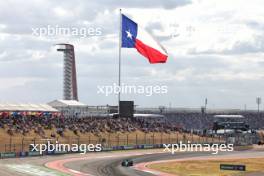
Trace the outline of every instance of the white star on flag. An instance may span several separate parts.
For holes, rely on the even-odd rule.
[[[127,35],[127,39],[128,38],[132,39],[132,33],[131,35],[130,31],[126,31]]]

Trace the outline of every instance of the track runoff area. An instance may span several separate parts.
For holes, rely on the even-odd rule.
[[[32,175],[41,176],[64,176],[68,175],[81,176],[135,176],[139,175],[146,176],[151,176],[155,175],[164,176],[170,176],[174,175],[183,176],[234,176],[238,175],[253,176],[260,176],[264,175],[264,151],[262,147],[243,148],[237,148],[239,150],[219,152],[213,155],[212,151],[175,151],[174,153],[166,151],[165,147],[158,149],[130,150],[125,150],[102,152],[89,152],[85,154],[74,154],[56,155],[50,156],[46,155],[33,157],[21,158],[9,158],[0,160],[0,175],[11,176],[17,175],[20,176]],[[121,165],[124,160],[129,160],[133,161],[133,166],[123,166]]]

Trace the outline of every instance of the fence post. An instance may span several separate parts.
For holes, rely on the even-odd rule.
[[[36,146],[36,138],[34,136],[33,141],[34,146]],[[31,150],[32,152],[32,149]]]
[[[145,131],[144,141],[145,139],[145,144],[147,144],[147,140],[146,137],[147,133]]]
[[[127,135],[127,147],[128,145],[128,133]]]
[[[89,144],[91,144],[91,134],[89,132]]]
[[[108,147],[111,147],[110,134],[109,132],[108,135]]]
[[[136,145],[138,145],[138,134],[136,134]]]
[[[155,134],[153,132],[153,139],[152,143],[154,146],[154,136]]]
[[[10,135],[9,144],[9,150],[11,153],[12,149],[12,137]]]
[[[69,135],[67,138],[67,143],[70,144],[71,138]]]
[[[23,136],[21,144],[22,146],[21,147],[21,151],[24,152],[24,138]]]

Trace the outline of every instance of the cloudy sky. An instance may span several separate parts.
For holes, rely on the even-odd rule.
[[[248,109],[256,109],[256,97],[264,97],[264,2],[260,0],[243,1],[215,0],[168,0],[142,1],[138,0],[128,1],[106,0],[77,0],[73,1],[29,0],[25,1],[13,0],[0,1],[0,102],[20,102],[43,103],[62,98],[62,80],[63,66],[62,53],[57,53],[54,44],[61,42],[66,42],[74,44],[77,64],[79,96],[80,101],[92,105],[116,104],[117,99],[116,95],[106,96],[102,94],[97,94],[98,85],[112,85],[118,81],[118,52],[119,8],[122,8],[124,14],[131,18],[157,38],[167,50],[169,54],[168,63],[151,65],[148,61],[133,49],[122,49],[122,82],[128,85],[140,85],[149,86],[164,85],[168,86],[168,93],[150,96],[130,94],[121,96],[125,100],[135,100],[135,103],[141,106],[157,106],[162,105],[180,107],[200,107],[207,96],[208,106],[212,108],[244,108],[246,103]],[[48,27],[55,28],[100,29],[100,35],[90,34],[86,36],[57,34],[58,35],[37,35],[33,31],[37,29],[44,29]]]

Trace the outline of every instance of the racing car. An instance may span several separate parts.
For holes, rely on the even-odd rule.
[[[122,161],[121,165],[125,167],[128,167],[133,166],[133,161],[130,159],[126,159]]]

